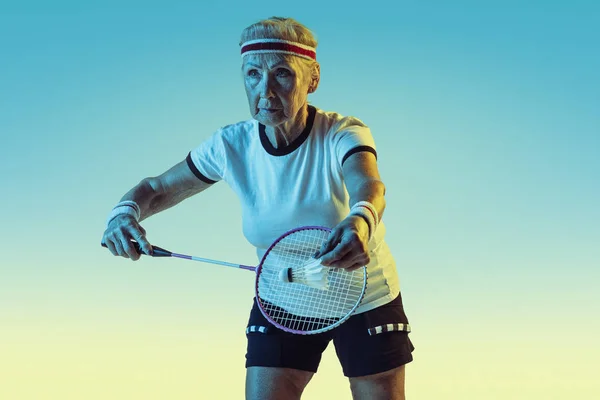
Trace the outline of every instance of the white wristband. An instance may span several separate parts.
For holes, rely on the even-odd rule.
[[[348,215],[354,215],[362,217],[366,221],[369,228],[369,242],[374,234],[376,227],[375,221],[371,212],[363,207],[353,207]]]
[[[124,201],[117,204],[113,209],[109,215],[106,222],[107,227],[113,219],[120,215],[124,214],[131,215],[138,222],[140,218],[140,209],[136,202],[130,201]]]
[[[353,205],[352,210],[356,207],[364,207],[368,209],[372,214],[374,218],[376,227],[379,223],[379,218],[378,213],[375,207],[372,203],[365,201],[360,201]]]
[[[350,215],[359,215],[363,217],[367,222],[369,226],[369,240],[373,237],[376,231],[379,222],[378,218],[378,214],[374,206],[370,202],[364,201],[360,201],[355,204],[351,207]]]
[[[136,219],[139,220],[141,216],[141,213],[139,205],[135,202],[130,200],[126,200],[118,203],[113,209],[118,208],[116,207],[126,206],[130,207],[135,210],[136,214]]]

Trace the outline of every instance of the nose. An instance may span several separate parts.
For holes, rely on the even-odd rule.
[[[261,80],[259,93],[261,98],[273,98],[274,96],[273,87],[273,80],[270,76],[270,74],[266,73]]]

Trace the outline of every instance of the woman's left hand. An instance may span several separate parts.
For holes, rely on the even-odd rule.
[[[352,215],[345,219],[332,230],[328,239],[323,245],[319,251],[315,254],[315,258],[322,258],[321,264],[325,266],[336,268],[343,268],[349,271],[352,271],[367,265],[370,261],[368,246],[369,234],[369,227],[366,221],[360,216]]]

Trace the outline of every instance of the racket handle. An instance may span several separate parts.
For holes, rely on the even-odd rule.
[[[152,252],[150,255],[153,257],[171,257],[173,253],[169,251],[160,247],[152,245]],[[131,243],[139,254],[144,255],[146,255],[141,248],[141,247],[137,241],[131,239]],[[107,247],[105,243],[101,243],[102,247]]]

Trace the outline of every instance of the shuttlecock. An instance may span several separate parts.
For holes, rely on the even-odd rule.
[[[321,259],[316,259],[297,267],[282,269],[279,273],[279,277],[281,281],[286,282],[300,283],[318,289],[325,290],[329,288],[328,276],[329,268],[321,264]]]

